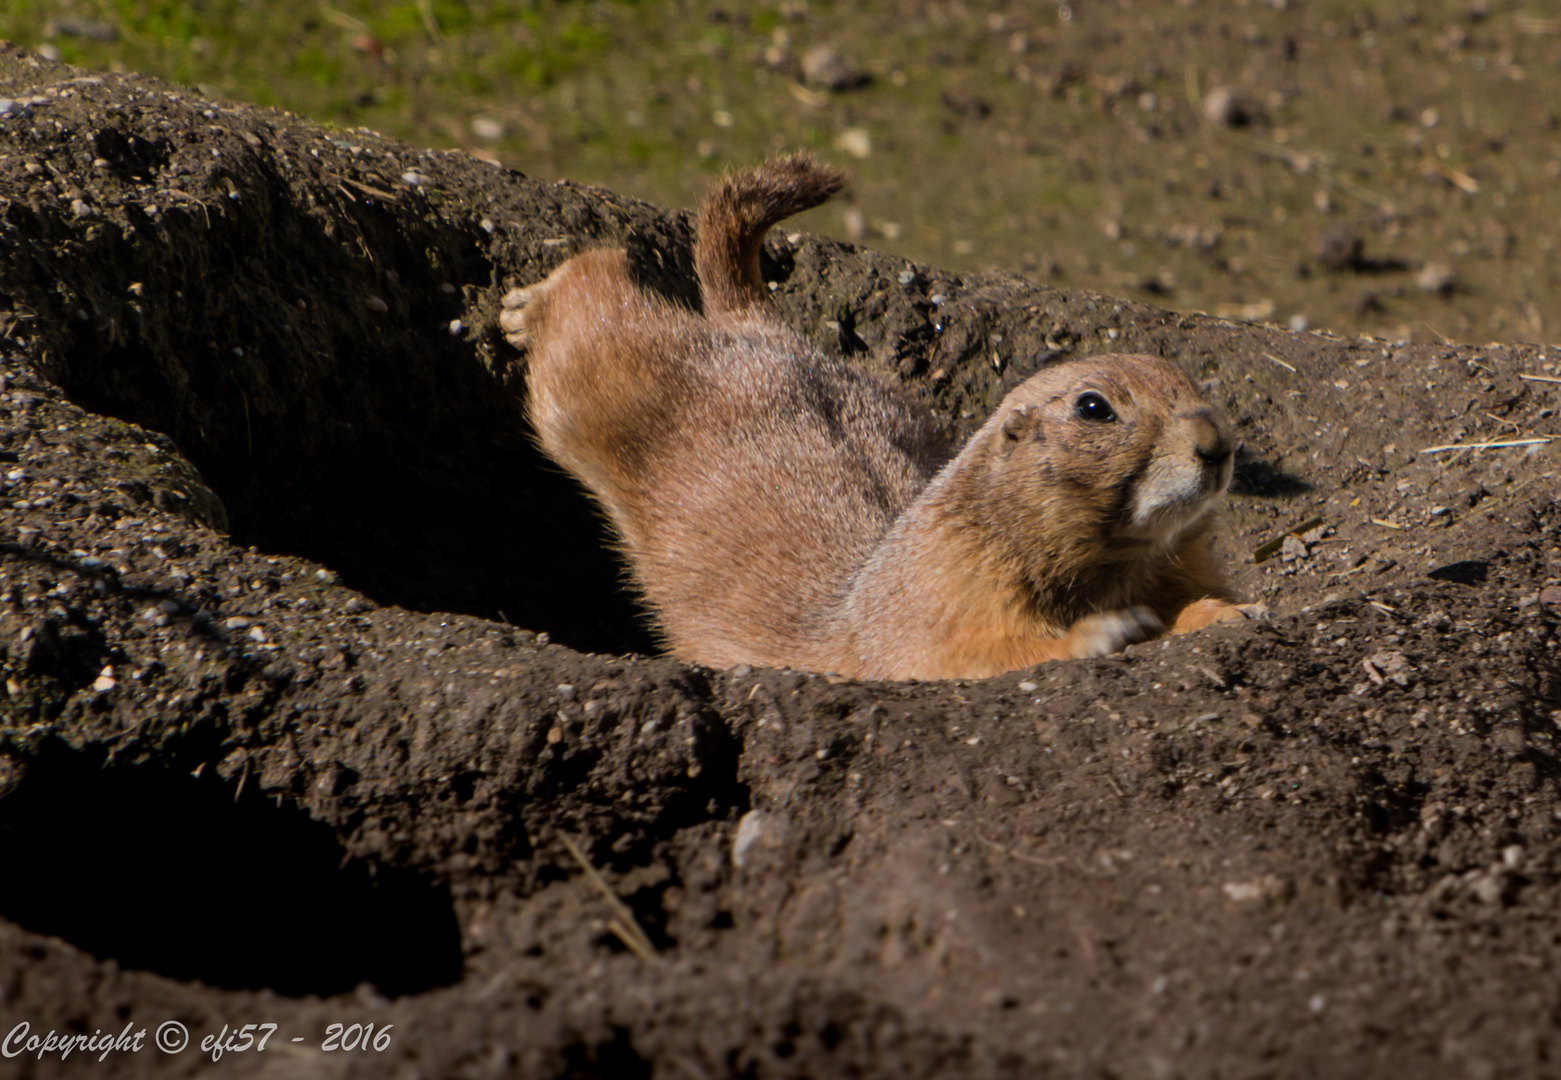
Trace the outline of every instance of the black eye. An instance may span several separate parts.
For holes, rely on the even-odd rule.
[[[1116,414],[1109,403],[1101,394],[1094,392],[1087,392],[1077,399],[1075,407],[1076,414],[1080,419],[1097,422],[1109,422],[1116,419]]]

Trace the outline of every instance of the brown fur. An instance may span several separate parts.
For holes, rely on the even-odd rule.
[[[569,260],[540,285],[506,296],[503,326],[529,350],[530,414],[543,448],[591,490],[618,532],[639,586],[677,656],[720,668],[743,662],[880,678],[977,677],[1062,657],[1103,654],[1170,626],[1179,633],[1234,614],[1229,594],[1207,552],[1208,504],[1229,479],[1230,444],[1197,388],[1171,363],[1152,357],[1100,357],[1050,368],[1016,388],[952,462],[930,416],[898,391],[810,347],[775,317],[759,269],[759,246],[777,220],[825,200],[842,185],[841,175],[797,154],[721,180],[701,207],[695,260],[706,312],[690,313],[632,285],[623,251],[593,251]],[[1075,404],[1086,391],[1104,395],[1118,416],[1111,422],[1079,419]]]

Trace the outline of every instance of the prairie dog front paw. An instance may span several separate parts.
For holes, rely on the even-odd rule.
[[[1088,616],[1075,622],[1067,635],[1068,653],[1071,658],[1092,658],[1101,657],[1120,651],[1128,645],[1144,641],[1157,636],[1164,628],[1163,623],[1153,611],[1146,607],[1134,607],[1128,609],[1100,613]]]

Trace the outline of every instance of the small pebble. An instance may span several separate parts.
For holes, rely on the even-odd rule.
[[[1240,882],[1226,882],[1223,886],[1223,891],[1229,900],[1236,903],[1248,903],[1256,901],[1274,901],[1288,899],[1293,889],[1287,881],[1274,874],[1268,874],[1248,881]]]
[[[364,303],[365,307],[374,312],[380,314],[387,313],[389,309],[387,304],[383,299],[372,295],[365,298]]]
[[[1240,100],[1234,92],[1227,87],[1216,87],[1205,96],[1202,105],[1203,114],[1211,123],[1227,127],[1241,127],[1250,124],[1254,118],[1252,111],[1246,103]]]
[[[864,159],[870,156],[872,152],[872,142],[870,134],[864,127],[853,127],[842,130],[835,140],[835,147],[859,159]]]
[[[428,183],[428,178],[422,174],[415,171],[408,171],[403,173],[401,179],[409,185],[416,187]]]
[[[1445,263],[1428,263],[1416,272],[1415,279],[1416,286],[1426,292],[1447,296],[1456,291],[1458,286],[1458,275],[1455,267]]]
[[[464,323],[459,319],[454,319],[448,325],[448,330],[451,335],[458,337],[464,329]]]
[[[1506,883],[1501,875],[1496,873],[1488,873],[1479,875],[1471,884],[1471,890],[1476,899],[1485,904],[1494,906],[1502,901],[1506,893]]]
[[[101,693],[111,690],[116,686],[115,671],[112,665],[104,667],[92,685],[93,692]]]
[[[224,627],[229,630],[241,630],[246,629],[251,626],[252,620],[242,617],[233,617],[224,621]]]
[[[1324,229],[1313,242],[1311,250],[1313,256],[1323,268],[1332,271],[1346,271],[1359,270],[1365,265],[1364,252],[1364,239],[1356,227],[1346,224],[1337,224]]]
[[[812,47],[802,57],[801,63],[803,78],[807,83],[833,90],[842,90],[858,84],[862,81],[854,64],[828,45],[820,44]]]
[[[732,847],[732,862],[739,869],[744,868],[749,850],[763,833],[766,816],[761,810],[749,810],[739,821]]]

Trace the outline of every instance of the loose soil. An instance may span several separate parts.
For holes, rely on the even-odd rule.
[[[1561,811],[1555,741],[1561,721],[1561,508],[1555,503],[1555,443],[1427,454],[1436,445],[1560,437],[1558,353],[1531,346],[1437,347],[1279,332],[996,276],[963,276],[808,235],[771,237],[765,271],[786,318],[817,343],[903,381],[962,435],[1013,385],[1052,360],[1112,350],[1162,352],[1210,380],[1245,444],[1222,543],[1239,587],[1278,617],[976,683],[856,685],[788,671],[692,669],[659,656],[587,502],[531,449],[522,417],[523,371],[495,328],[499,298],[587,245],[627,244],[647,285],[690,301],[689,216],[571,184],[541,183],[477,160],[212,100],[144,78],[86,73],[0,50],[0,96],[22,103],[0,121],[0,570],[0,1029],[149,1032],[140,1053],[5,1058],[0,1074],[539,1077],[1544,1075],[1561,1049]],[[261,1021],[279,1025],[266,1052],[202,1053],[201,1039]],[[324,1051],[328,1024],[393,1025],[384,1051]],[[174,1056],[149,1045],[164,1020],[185,1023],[194,1043]]]

